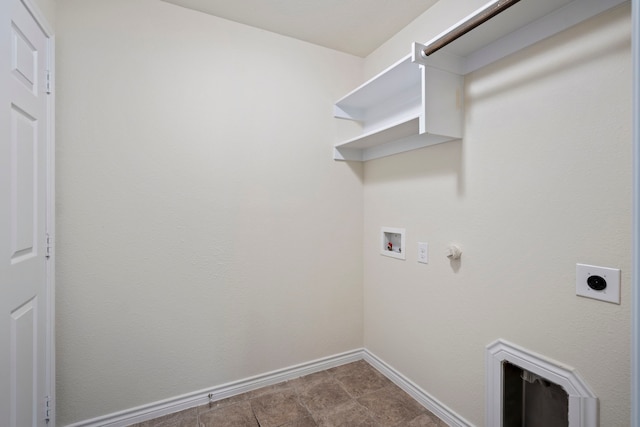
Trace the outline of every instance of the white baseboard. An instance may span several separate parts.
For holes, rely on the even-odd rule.
[[[67,427],[123,427],[194,407],[206,404],[210,401],[215,401],[282,382],[341,365],[363,359],[363,349],[358,349],[274,371],[237,381],[205,389],[141,406],[68,425]]]
[[[363,353],[363,359],[370,364],[412,397],[423,406],[449,425],[453,427],[471,427],[474,425],[443,404],[410,380],[392,367],[364,348]]]
[[[348,363],[363,359],[379,371],[411,396],[422,405],[451,426],[458,427],[471,427],[471,424],[434,398],[393,368],[364,348],[351,351],[270,372],[256,376],[190,393],[141,406],[68,425],[67,427],[123,427],[153,419],[169,414],[205,404],[275,384]]]

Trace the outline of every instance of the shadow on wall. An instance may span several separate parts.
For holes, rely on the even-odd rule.
[[[491,97],[510,92],[524,85],[536,83],[548,76],[556,75],[570,69],[580,67],[607,56],[629,51],[631,41],[625,31],[593,31],[594,25],[584,23],[576,27],[579,31],[571,30],[571,36],[564,36],[554,37],[552,41],[544,40],[505,59],[473,73],[481,80],[487,83],[465,88],[465,105],[467,112],[471,102],[487,97]],[[614,8],[604,14],[614,13],[619,8]],[[624,26],[612,25],[613,28],[624,28]],[[620,15],[619,19],[626,19],[624,15]],[[565,55],[568,50],[572,55]],[[629,7],[629,4],[618,7]],[[553,56],[553,60],[548,59]]]
[[[378,162],[386,162],[386,168],[377,167],[369,168],[365,165],[364,172],[364,180],[368,185],[385,184],[391,184],[405,181],[441,178],[452,176],[456,178],[456,188],[458,196],[463,196],[464,190],[463,139],[429,146],[416,150],[366,162],[373,165]]]

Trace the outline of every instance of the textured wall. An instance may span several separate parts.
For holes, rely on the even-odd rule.
[[[465,130],[464,139],[369,162],[365,166],[364,204],[365,347],[402,372],[436,398],[476,425],[484,425],[484,347],[500,337],[576,368],[600,399],[601,426],[629,426],[631,227],[631,123],[630,10],[626,4],[465,77]],[[575,296],[575,266],[577,262],[621,268],[622,272],[622,305],[615,305]],[[369,57],[366,67],[369,71],[407,54],[418,28],[425,30],[417,41],[428,41],[427,27],[411,26]],[[401,261],[378,255],[378,234],[381,226],[407,227],[407,261]],[[450,241],[459,243],[464,248],[461,263],[453,266],[443,254]],[[417,241],[429,242],[430,262],[426,265],[416,263]],[[415,21],[421,24],[440,19],[433,9]]]
[[[154,0],[61,0],[57,2],[57,120],[57,256],[57,402],[59,426],[350,350],[362,346],[362,168],[330,160],[338,123],[332,117],[332,102],[361,82],[361,59]]]

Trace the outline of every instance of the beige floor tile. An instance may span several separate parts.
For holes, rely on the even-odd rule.
[[[199,416],[200,427],[260,427],[252,411],[250,401],[246,401],[222,407],[205,413]]]
[[[392,382],[368,364],[355,366],[353,369],[339,371],[334,374],[334,378],[341,383],[344,388],[352,397],[357,398],[378,390],[382,389],[392,384]]]
[[[300,404],[297,394],[291,389],[283,391],[270,393],[254,398],[250,401],[253,412],[261,427],[277,427],[299,421],[310,416],[309,412]]]
[[[375,423],[369,414],[368,410],[354,400],[350,400],[350,401],[326,412],[318,417],[318,426],[323,427],[374,427]]]
[[[339,405],[346,403],[352,399],[339,383],[333,379],[330,379],[325,381],[321,381],[303,390],[300,394],[300,402],[308,409],[312,416],[316,419],[325,412]]]
[[[425,411],[423,407],[402,390],[393,385],[359,398],[357,401],[364,406],[369,409],[372,417],[375,421],[383,426],[389,427],[393,426],[404,425]]]
[[[302,419],[295,421],[291,423],[288,423],[280,427],[317,427],[316,423],[311,416],[309,416]]]

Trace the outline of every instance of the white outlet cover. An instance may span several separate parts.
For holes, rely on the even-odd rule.
[[[417,259],[419,263],[421,263],[428,264],[428,244],[425,242],[418,242],[418,246]]]
[[[576,264],[576,295],[600,300],[616,304],[620,304],[620,270],[612,268],[602,267],[584,264]],[[597,290],[590,288],[587,282],[590,276],[598,275],[606,280],[606,288],[602,290]]]

